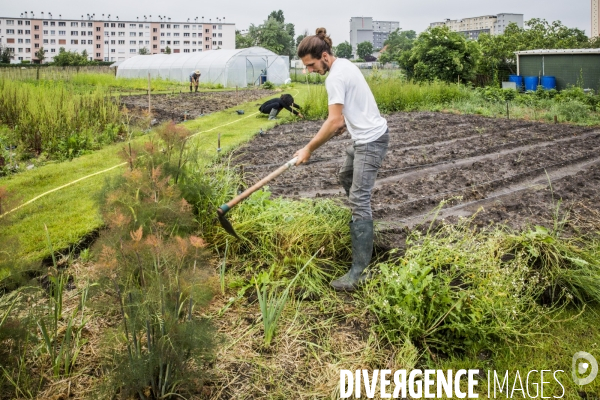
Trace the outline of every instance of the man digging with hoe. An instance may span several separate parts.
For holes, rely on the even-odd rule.
[[[354,291],[367,277],[364,271],[372,258],[374,231],[371,206],[371,194],[378,170],[387,151],[389,140],[387,121],[381,116],[373,95],[364,77],[358,68],[348,60],[335,58],[332,53],[332,42],[325,28],[318,28],[315,35],[305,37],[298,47],[298,55],[309,71],[324,75],[329,72],[325,82],[328,98],[328,117],[318,132],[306,146],[296,152],[297,165],[307,162],[312,153],[334,136],[347,128],[354,143],[346,148],[346,159],[339,173],[339,180],[349,198],[352,209],[352,219],[350,226],[352,249],[352,265],[348,273],[330,283],[333,288],[340,291]]]

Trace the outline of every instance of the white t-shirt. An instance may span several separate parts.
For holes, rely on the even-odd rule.
[[[334,62],[326,79],[325,84],[328,95],[328,105],[342,104],[344,116],[348,131],[356,144],[368,143],[376,140],[387,131],[387,122],[381,115],[372,93],[363,75],[357,66],[345,59],[337,58]]]

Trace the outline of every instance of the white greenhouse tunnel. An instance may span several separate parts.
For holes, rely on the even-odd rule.
[[[122,62],[117,68],[117,77],[130,78],[147,78],[149,72],[152,78],[160,78],[183,82],[188,82],[190,74],[196,70],[200,70],[201,74],[200,83],[220,84],[226,87],[243,87],[260,84],[262,80],[267,80],[275,84],[283,84],[289,81],[289,57],[279,55],[261,47],[252,47],[243,49],[228,50],[224,49],[190,53],[143,55],[136,56]]]

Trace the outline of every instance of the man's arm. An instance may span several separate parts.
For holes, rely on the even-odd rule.
[[[342,104],[334,104],[328,106],[329,112],[328,117],[318,132],[305,147],[297,151],[293,156],[298,158],[296,165],[304,163],[308,160],[313,152],[342,130],[345,126],[345,120],[342,114],[343,106]]]

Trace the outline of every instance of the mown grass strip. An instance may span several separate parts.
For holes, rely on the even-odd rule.
[[[20,245],[17,256],[21,258],[32,260],[43,259],[49,255],[44,243],[43,225],[46,224],[56,248],[67,248],[103,225],[99,212],[96,198],[100,194],[106,180],[121,173],[121,168],[110,169],[106,174],[91,175],[123,163],[118,154],[125,144],[119,143],[66,163],[50,164],[6,178],[0,179],[0,186],[5,186],[13,200],[12,209],[47,192],[52,192],[10,214],[4,222],[0,234],[0,247],[10,239],[17,238]],[[221,149],[225,153],[251,139],[260,129],[267,130],[275,126],[278,121],[269,121],[264,117],[249,114],[256,113],[259,104],[275,96],[268,96],[262,99],[246,103],[184,123],[189,129],[195,132],[194,143],[204,153],[217,155],[217,135],[221,132]],[[288,91],[302,100],[306,98],[305,87],[297,87]],[[69,184],[89,174],[90,178],[80,181],[76,185]],[[148,139],[144,136],[133,140],[137,143],[142,143]],[[235,110],[245,110],[245,116],[239,116]],[[208,156],[204,162],[210,163],[214,158]],[[280,122],[286,121],[287,115],[282,115]],[[52,191],[59,187],[65,187],[60,190]],[[244,121],[240,124],[234,123]]]

